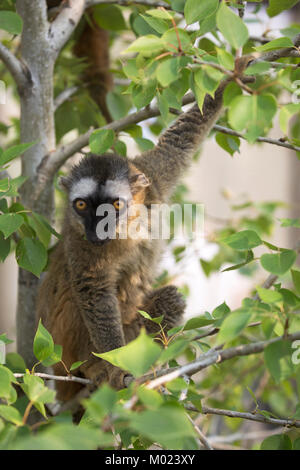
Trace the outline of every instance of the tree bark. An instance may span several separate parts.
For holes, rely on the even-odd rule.
[[[27,179],[20,191],[21,203],[27,208],[39,212],[52,221],[54,206],[54,191],[52,185],[47,185],[43,192],[37,200],[33,198],[33,188],[37,179],[37,170],[44,156],[55,148],[55,137],[53,91],[53,79],[54,59],[50,48],[48,36],[49,26],[47,18],[46,2],[42,0],[35,1],[29,0],[17,0],[17,10],[23,20],[23,31],[21,41],[21,52],[22,60],[26,65],[30,74],[29,85],[20,91],[21,113],[21,142],[37,142],[34,146],[23,155],[22,162],[22,173]],[[27,271],[20,269],[19,274],[17,321],[17,349],[24,359],[29,369],[35,361],[32,348],[34,335],[36,329],[35,320],[35,310],[36,296],[39,279]]]

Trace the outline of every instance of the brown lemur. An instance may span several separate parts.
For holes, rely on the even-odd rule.
[[[95,229],[100,218],[96,214],[97,207],[104,203],[110,203],[119,211],[136,204],[144,204],[150,212],[152,203],[163,203],[167,200],[193,155],[218,118],[222,108],[222,97],[224,86],[220,85],[214,97],[206,96],[202,113],[196,105],[181,115],[173,125],[162,134],[155,148],[131,160],[127,160],[115,154],[91,155],[83,158],[61,182],[69,196],[62,231],[62,237],[52,255],[49,269],[39,291],[37,312],[43,323],[53,336],[55,343],[63,346],[63,359],[68,368],[73,362],[87,360],[79,369],[77,374],[90,379],[97,385],[107,380],[114,388],[123,388],[125,373],[94,356],[91,352],[105,352],[122,346],[136,337],[143,325],[150,334],[156,325],[140,315],[137,310],[143,310],[153,317],[164,315],[164,324],[167,330],[178,324],[184,312],[185,303],[175,287],[169,286],[155,290],[151,288],[155,273],[155,267],[160,255],[160,240],[107,238],[99,239]],[[80,384],[57,382],[58,399],[69,400],[80,388]],[[54,367],[56,375],[65,375],[64,368],[59,364]]]

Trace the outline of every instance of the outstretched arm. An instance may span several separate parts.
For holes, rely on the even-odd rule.
[[[190,162],[191,158],[199,146],[205,139],[207,135],[221,114],[222,108],[222,97],[224,89],[228,82],[224,80],[217,90],[214,98],[206,94],[202,114],[196,104],[188,111],[180,116],[174,124],[162,134],[156,147],[152,150],[141,155],[134,160],[134,165],[144,172],[147,177],[149,178],[161,197],[167,197],[177,183],[180,176]]]

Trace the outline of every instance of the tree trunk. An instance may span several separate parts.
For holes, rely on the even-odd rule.
[[[22,60],[28,68],[30,75],[29,86],[20,92],[21,108],[21,142],[33,142],[37,143],[22,156],[22,173],[27,179],[20,191],[21,202],[27,208],[39,212],[52,221],[54,206],[54,190],[52,185],[47,185],[47,188],[36,201],[33,194],[37,179],[37,170],[44,156],[55,148],[55,136],[53,94],[53,76],[54,60],[48,39],[49,23],[48,25],[46,2],[42,0],[35,1],[29,0],[17,0],[17,10],[23,20],[23,31],[21,41],[21,52]],[[19,284],[17,318],[17,349],[24,359],[29,369],[35,361],[32,349],[34,334],[36,329],[35,318],[35,310],[36,296],[39,280],[32,274],[20,268],[19,273]]]

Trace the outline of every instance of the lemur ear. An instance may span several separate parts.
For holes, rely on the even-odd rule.
[[[147,187],[151,184],[150,183],[149,179],[145,176],[146,175],[139,170],[135,167],[136,166],[131,165],[131,170],[129,178],[130,185],[133,192],[137,192],[142,189]]]
[[[68,177],[60,177],[58,181],[58,184],[61,189],[65,191],[69,191],[70,187],[70,181]]]
[[[138,187],[146,187],[150,185],[150,182],[148,178],[142,173],[137,173],[139,174],[132,175],[130,178],[130,182],[133,186]]]

